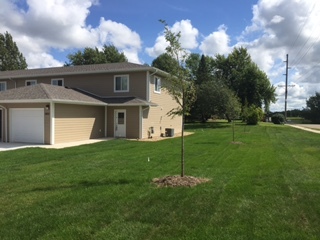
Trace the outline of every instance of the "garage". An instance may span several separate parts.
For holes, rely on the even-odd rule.
[[[39,143],[44,144],[44,108],[12,108],[9,113],[10,115],[10,142],[34,143]]]

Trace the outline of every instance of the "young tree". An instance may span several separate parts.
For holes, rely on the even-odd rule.
[[[175,100],[178,104],[178,107],[173,109],[167,113],[171,116],[179,115],[182,116],[181,137],[181,177],[184,177],[185,173],[185,157],[184,134],[185,116],[189,114],[191,108],[196,96],[195,93],[195,89],[194,85],[192,81],[187,81],[190,74],[186,68],[185,69],[185,64],[187,57],[186,51],[182,48],[179,41],[180,39],[180,33],[175,33],[171,31],[165,21],[161,20],[159,21],[164,24],[165,32],[165,39],[169,44],[166,49],[166,53],[174,59],[178,63],[172,65],[169,76],[167,79],[168,83],[165,87],[169,93]]]
[[[0,34],[0,71],[5,71],[14,70],[25,69],[27,68],[27,64],[25,58],[21,52],[19,50],[16,43],[13,40],[12,35],[7,32],[4,34]]]
[[[73,54],[69,54],[68,56],[69,62],[64,64],[66,65],[64,66],[84,65],[95,64],[110,63],[121,62],[126,62],[128,61],[124,53],[120,53],[115,46],[111,45],[104,45],[101,51],[97,48],[90,48],[88,47],[83,50],[83,52],[81,51],[80,50]]]

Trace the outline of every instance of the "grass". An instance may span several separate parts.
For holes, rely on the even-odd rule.
[[[151,182],[152,178],[180,174],[180,139],[172,139],[156,142],[144,142],[117,140],[59,150],[34,148],[0,152],[0,239],[244,239],[320,239],[320,233],[320,135],[285,126],[262,123],[258,126],[236,125],[236,141],[243,144],[232,144],[232,129],[227,123],[189,124],[187,129],[196,133],[186,137],[186,174],[199,177],[211,178],[210,182],[191,188],[156,188]]]

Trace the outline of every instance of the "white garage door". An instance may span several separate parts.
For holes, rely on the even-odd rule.
[[[36,143],[44,143],[44,109],[40,108],[27,108],[23,109],[10,109],[10,142]]]

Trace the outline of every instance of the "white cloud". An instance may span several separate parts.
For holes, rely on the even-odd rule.
[[[155,58],[165,52],[166,47],[169,45],[164,36],[165,35],[161,35],[157,37],[155,44],[153,47],[147,47],[146,50],[147,54],[152,57]]]
[[[46,53],[30,53],[26,56],[25,56],[28,60],[28,62],[31,67],[28,68],[44,68],[56,66],[60,66],[64,64],[64,63],[57,60],[51,55]]]
[[[1,23],[0,32],[8,31],[17,43],[20,50],[26,58],[29,68],[33,68],[39,66],[54,66],[63,65],[60,61],[54,60],[50,52],[52,50],[63,50],[80,49],[86,47],[100,47],[105,44],[113,44],[121,51],[127,54],[128,61],[139,62],[138,53],[140,51],[142,42],[139,35],[123,24],[101,18],[100,25],[94,28],[86,23],[87,18],[90,13],[90,8],[100,2],[96,0],[26,0],[27,9],[19,9],[15,1],[7,0],[1,0],[0,19]]]
[[[205,37],[201,44],[199,48],[204,53],[202,54],[208,55],[213,57],[217,54],[228,54],[231,50],[231,49],[229,45],[230,41],[230,38],[226,32],[227,30],[226,26],[222,25],[218,27],[218,31],[212,32],[209,36]]]
[[[105,43],[109,43],[113,44],[116,48],[123,49],[128,47],[132,47],[135,49],[140,49],[141,47],[141,40],[139,35],[135,32],[128,28],[126,25],[109,20],[105,20],[104,18],[101,18],[100,23],[98,30],[100,37],[100,41],[102,44]]]
[[[271,21],[272,24],[276,24],[281,23],[284,19],[284,18],[278,15],[277,15],[273,17]]]
[[[320,46],[320,33],[317,31],[320,20],[320,5],[315,1],[304,1],[298,0],[294,1],[278,0],[259,0],[257,4],[253,7],[253,16],[251,25],[247,27],[239,38],[242,41],[237,45],[242,45],[248,48],[248,52],[251,54],[252,58],[268,75],[273,83],[277,83],[285,78],[284,74],[285,72],[285,63],[283,63],[287,54],[289,54],[289,65],[291,68],[289,71],[289,84],[293,83],[298,87],[288,90],[288,101],[290,100],[291,108],[300,108],[305,107],[305,99],[309,97],[311,93],[310,85],[312,85],[314,90],[320,91],[320,86],[313,83],[319,82],[318,74],[320,70],[319,62]],[[271,106],[276,108],[282,106],[283,101],[279,98],[278,104]]]
[[[198,46],[197,38],[199,34],[199,31],[195,28],[192,25],[190,20],[181,20],[180,22],[176,22],[173,26],[168,28],[174,33],[181,33],[180,41],[181,47],[187,50],[188,51],[194,49],[196,49]],[[153,47],[147,47],[145,51],[150,56],[155,58],[165,52],[165,50],[168,45],[168,43],[165,38],[164,33],[165,32],[161,32],[159,36],[157,38]]]
[[[181,47],[189,50],[194,49],[198,47],[197,36],[198,38],[199,33],[198,29],[194,28],[192,25],[190,20],[183,20],[179,22],[177,22],[172,26],[171,30],[175,33],[181,32],[181,37],[180,39]]]

